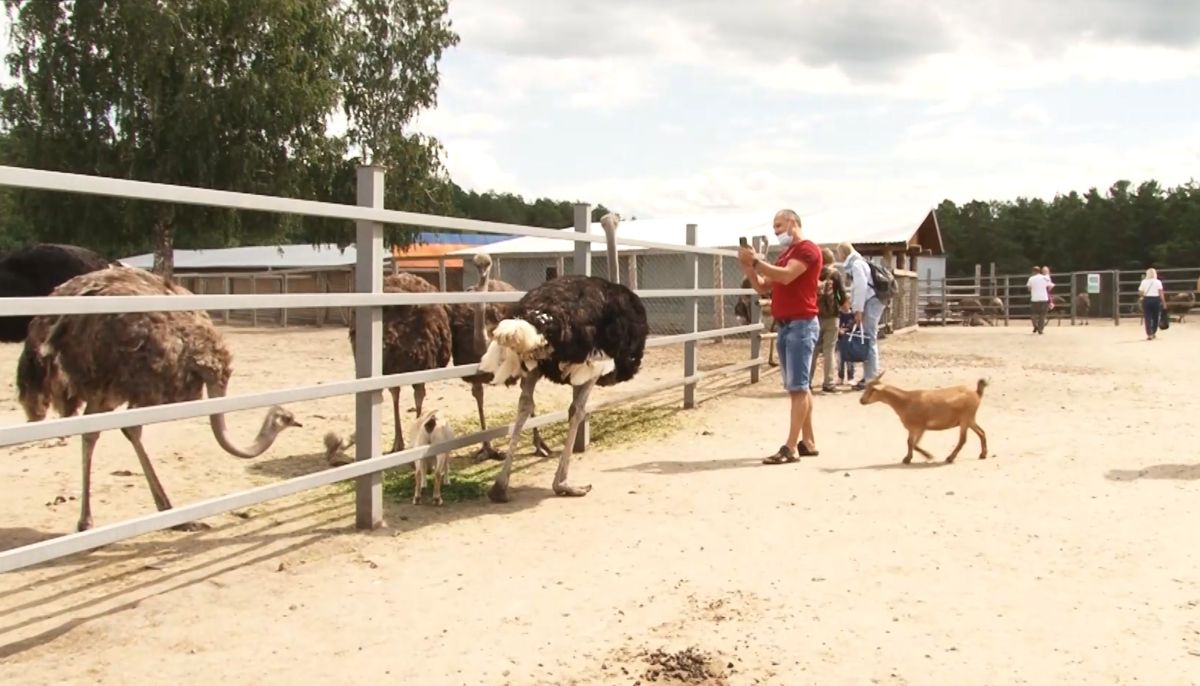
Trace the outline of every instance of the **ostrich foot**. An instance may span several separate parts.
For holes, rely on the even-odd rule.
[[[986,452],[982,453],[981,453],[978,459],[982,460],[987,459],[988,456]]]
[[[491,446],[490,442],[487,442],[474,454],[473,459],[477,461],[486,460],[496,460],[501,461],[505,459],[505,454],[497,450]]]
[[[78,520],[77,525],[77,531],[80,532],[85,531],[91,529],[93,525],[93,521],[91,516],[89,515]]]
[[[956,458],[956,455],[951,455],[946,458],[945,463],[949,464],[954,462]]]
[[[495,503],[507,503],[510,499],[508,491],[507,484],[495,483],[492,488],[488,490],[488,496],[491,501]]]
[[[912,459],[912,455],[908,455],[902,459],[902,463],[907,464],[911,463]]]
[[[576,487],[563,483],[561,484],[554,484],[553,489],[554,493],[559,496],[582,497],[591,491],[592,487],[590,484],[580,487]]]
[[[545,458],[546,457],[550,457],[551,451],[540,434],[535,434],[533,442],[535,455]]]
[[[187,522],[170,528],[173,530],[184,532],[194,532],[212,530],[211,526],[202,522]]]

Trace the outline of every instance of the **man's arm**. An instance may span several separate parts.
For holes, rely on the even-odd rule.
[[[756,275],[762,276],[765,281],[771,281],[784,284],[788,284],[807,271],[808,265],[798,259],[790,259],[785,266],[780,267],[760,260],[752,269]]]
[[[761,295],[769,295],[771,290],[770,285],[760,275],[756,273],[752,267],[744,265],[740,265],[744,274],[753,289]]]

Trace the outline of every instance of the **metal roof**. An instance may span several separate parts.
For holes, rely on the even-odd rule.
[[[356,249],[352,244],[341,251],[335,244],[260,246],[189,250],[178,249],[174,251],[175,268],[179,270],[213,268],[271,268],[275,269],[341,267],[355,265],[357,257]],[[420,255],[434,255],[461,249],[465,246],[489,244],[505,240],[503,235],[466,235],[455,233],[442,233],[427,232],[419,234],[419,243],[414,245],[407,254]],[[148,269],[153,265],[153,252],[119,259],[126,266]],[[390,252],[385,248],[383,263],[391,260]],[[437,246],[447,246],[442,251]]]
[[[621,221],[617,233],[618,248],[623,252],[640,252],[647,249],[639,246],[621,245],[621,238],[670,243],[685,244],[686,224],[697,223],[697,245],[703,247],[736,249],[740,237],[773,236],[772,222],[775,212],[771,210],[766,212],[746,213],[718,213],[669,216]],[[859,245],[905,243],[912,239],[933,210],[927,208],[906,214],[910,220],[897,222],[896,213],[862,210],[801,214],[804,237],[822,245],[832,245],[845,241]],[[452,251],[451,255],[468,255],[483,251],[493,255],[521,255],[568,254],[573,252],[575,241],[536,237],[517,237],[490,244],[486,248],[470,247]],[[589,233],[603,236],[603,230],[598,223],[591,223]],[[593,243],[593,250],[603,249],[603,244]],[[566,234],[573,232],[573,226],[560,230]]]

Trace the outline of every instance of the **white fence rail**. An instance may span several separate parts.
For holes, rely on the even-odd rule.
[[[0,573],[99,547],[113,542],[345,480],[356,479],[356,521],[359,528],[373,528],[382,523],[382,472],[432,454],[507,436],[510,425],[469,434],[439,444],[387,454],[381,450],[380,434],[382,390],[394,386],[461,378],[478,372],[475,364],[383,376],[381,372],[381,317],[383,305],[514,302],[525,294],[521,292],[382,293],[383,223],[576,241],[574,273],[591,273],[590,244],[606,238],[588,233],[591,206],[576,205],[575,232],[387,210],[382,208],[383,172],[377,167],[361,167],[358,176],[358,205],[354,206],[12,167],[0,165],[0,185],[43,190],[94,194],[142,200],[305,215],[356,221],[356,293],[20,298],[0,298],[0,315],[59,315],[198,310],[353,307],[359,334],[355,345],[356,379],[331,383],[54,419],[0,428],[0,446],[351,394],[356,395],[356,462],[237,493],[226,495],[0,552]],[[683,385],[685,408],[694,405],[694,388],[701,379],[749,370],[751,383],[757,382],[764,361],[760,356],[762,326],[757,317],[758,303],[752,303],[750,325],[699,331],[693,315],[689,333],[649,338],[647,347],[684,345],[684,376],[588,405],[590,412]],[[701,340],[751,333],[749,360],[706,372],[696,370],[696,344]],[[699,298],[725,295],[758,297],[752,289],[730,288],[699,289],[697,270],[691,270],[692,288],[636,290],[641,298],[688,298],[694,306]],[[696,255],[737,256],[733,251],[695,246],[696,225],[685,226],[686,245],[617,238],[618,245],[634,245]],[[567,420],[567,410],[529,418],[526,429]]]

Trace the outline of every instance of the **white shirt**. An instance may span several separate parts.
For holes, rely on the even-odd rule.
[[[1139,293],[1146,297],[1161,297],[1163,290],[1163,285],[1160,279],[1148,279],[1143,279],[1139,287]]]
[[[1049,302],[1049,289],[1051,282],[1049,278],[1041,274],[1034,274],[1027,280],[1027,286],[1030,291],[1032,302]]]

